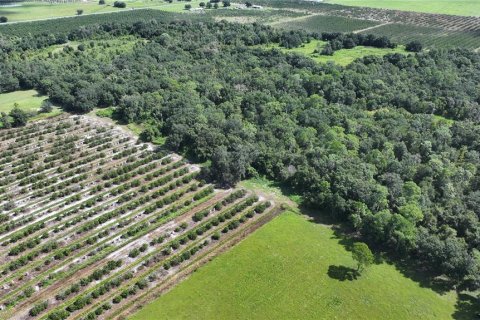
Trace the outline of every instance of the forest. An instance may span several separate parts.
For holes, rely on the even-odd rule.
[[[142,123],[146,128],[141,137],[148,142],[159,136],[166,137],[166,147],[199,162],[209,163],[203,174],[222,186],[230,186],[247,177],[266,176],[301,194],[305,205],[324,209],[352,226],[364,240],[379,250],[393,253],[416,268],[427,271],[433,277],[445,274],[452,288],[474,290],[480,288],[480,100],[480,54],[462,49],[443,49],[407,54],[392,54],[381,57],[364,57],[345,67],[332,64],[319,64],[302,55],[262,49],[259,45],[277,43],[287,46],[298,46],[322,35],[298,31],[281,31],[257,24],[243,25],[225,22],[199,21],[175,21],[163,22],[152,20],[134,23],[108,23],[80,28],[66,33],[51,33],[24,38],[4,37],[0,39],[0,93],[24,89],[36,89],[67,111],[83,113],[98,107],[115,107],[115,117],[125,123]],[[140,39],[131,50],[105,50],[103,54],[90,54],[98,41],[130,36]],[[78,46],[65,45],[61,51],[41,51],[52,45],[64,44],[69,41],[79,42]]]

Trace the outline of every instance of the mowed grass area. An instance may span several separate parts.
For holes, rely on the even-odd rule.
[[[471,16],[480,16],[480,1],[476,0],[326,0],[325,3],[331,3],[352,6],[357,6],[377,8],[395,9],[398,10],[422,12]]]
[[[53,4],[37,2],[29,2],[21,3],[17,6],[7,7],[0,7],[0,16],[6,16],[10,22],[36,20],[63,17],[69,17],[76,16],[78,8],[82,10],[84,15],[91,14],[114,12],[126,11],[144,8],[151,8],[174,12],[179,12],[184,11],[185,2],[177,2],[171,3],[161,0],[124,0],[127,4],[127,8],[117,8],[113,7],[113,0],[107,0],[105,5],[99,5],[97,1],[90,0],[86,2],[67,3]],[[196,7],[200,0],[194,0],[189,3]]]
[[[321,51],[326,44],[326,42],[318,40],[313,40],[301,47],[289,49],[283,48],[277,44],[273,45],[265,46],[262,48],[270,49],[274,48],[279,49],[285,52],[294,52],[308,56],[318,62],[323,63],[332,62],[344,66],[348,65],[356,59],[371,55],[377,55],[382,56],[391,53],[406,53],[404,46],[398,46],[394,49],[384,48],[386,49],[362,46],[358,46],[352,49],[342,49],[334,52],[332,56],[318,54],[314,52],[316,50]]]
[[[392,266],[384,263],[371,266],[356,280],[340,280],[330,276],[328,271],[356,267],[351,255],[340,242],[331,228],[311,221],[305,217],[292,212],[285,212],[257,231],[231,250],[214,259],[168,293],[162,296],[130,318],[131,320],[166,319],[450,319],[455,309],[456,294],[450,293],[442,296],[405,277]]]
[[[49,97],[41,95],[35,90],[26,90],[24,91],[17,91],[9,93],[0,94],[0,112],[4,112],[8,113],[14,106],[16,102],[22,110],[29,112],[38,111],[43,101]]]

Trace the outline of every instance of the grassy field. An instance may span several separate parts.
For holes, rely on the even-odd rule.
[[[0,94],[0,112],[8,113],[13,107],[16,102],[21,109],[30,113],[36,113],[39,109],[43,101],[49,97],[41,95],[35,90],[26,90],[24,91],[17,91],[9,93]],[[63,112],[60,108],[54,107],[52,111],[48,113],[39,113],[34,115],[30,119],[31,121],[44,119],[55,116],[59,115]]]
[[[338,238],[331,228],[311,221],[290,211],[278,217],[245,240],[235,248],[212,261],[170,292],[148,305],[131,318],[132,320],[159,319],[351,319],[449,319],[454,311],[456,298],[454,292],[441,296],[429,289],[423,288],[397,271],[394,266],[383,263],[374,265],[354,281],[342,279],[342,272],[355,266],[350,254],[341,243],[342,239]]]
[[[406,53],[404,46],[399,46],[394,49],[383,49],[371,47],[359,46],[352,49],[344,49],[336,51],[332,56],[321,55],[313,52],[316,50],[321,50],[326,43],[319,40],[314,40],[301,47],[290,49],[281,48],[279,45],[272,45],[265,47],[267,49],[272,48],[276,48],[286,52],[294,52],[306,55],[318,62],[323,63],[332,62],[344,66],[349,64],[359,58],[370,55],[383,55],[391,53]]]
[[[353,6],[360,6],[378,8],[394,9],[399,10],[432,13],[449,14],[469,16],[480,16],[480,1],[476,0],[327,0],[324,2],[329,3]]]
[[[28,90],[24,91],[19,91],[8,93],[0,94],[0,112],[8,112],[14,107],[14,103],[17,103],[21,109],[29,112],[32,111],[38,111],[42,103],[48,97],[37,94],[39,93],[35,90]]]
[[[185,2],[180,2],[168,3],[162,0],[126,0],[127,6],[125,9],[113,8],[113,0],[107,0],[105,5],[99,5],[97,1],[80,2],[76,3],[53,4],[34,2],[27,2],[15,7],[0,7],[0,16],[6,16],[9,20],[9,22],[35,20],[62,17],[71,17],[77,15],[77,9],[82,9],[84,15],[89,14],[126,11],[143,8],[152,8],[174,12],[180,12],[184,11]],[[194,8],[200,1],[194,0],[190,2]]]

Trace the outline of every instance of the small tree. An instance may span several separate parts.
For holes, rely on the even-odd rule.
[[[253,4],[251,2],[247,1],[248,2],[245,2],[246,7],[252,7]]]
[[[40,108],[40,113],[48,113],[52,111],[53,110],[53,106],[50,100],[46,99],[42,102],[42,104]]]
[[[8,22],[8,18],[4,16],[1,16],[0,19],[0,23],[4,23]]]
[[[83,9],[77,9],[77,15],[82,15],[84,11]]]
[[[222,0],[223,6],[223,7],[227,7],[231,6],[231,2],[228,0],[224,0],[223,2]]]
[[[219,7],[218,3],[214,3],[214,7],[213,5],[214,9],[218,9]]]
[[[329,44],[331,43],[327,43],[323,49],[322,50],[320,54],[323,55],[329,55],[329,56],[333,55],[334,51],[331,45]]]
[[[13,119],[12,124],[12,126],[15,127],[25,126],[27,123],[28,116],[26,112],[20,109],[17,103],[15,103],[13,108],[10,112],[9,116]]]
[[[419,52],[423,49],[423,45],[418,41],[412,41],[406,44],[406,50],[412,52]]]
[[[115,1],[114,3],[114,7],[119,8],[126,8],[126,3],[122,1]]]
[[[185,6],[185,10],[189,10],[193,7],[189,4],[186,4]]]
[[[357,271],[361,272],[362,271],[367,267],[371,265],[374,261],[374,257],[372,253],[367,244],[361,242],[357,242],[353,244],[352,255],[353,259],[357,262]]]
[[[1,122],[4,129],[12,128],[11,127],[11,123],[10,123],[8,115],[4,112],[2,112],[0,118],[0,122]]]
[[[105,5],[105,0],[99,0],[99,5]]]
[[[212,3],[210,2],[209,2],[206,4],[206,8],[209,9],[213,8],[212,7]]]
[[[201,2],[200,1],[199,6],[203,8],[204,6],[205,8],[205,2]]]

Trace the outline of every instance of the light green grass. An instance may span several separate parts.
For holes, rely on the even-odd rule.
[[[17,91],[9,93],[0,94],[0,112],[9,112],[13,107],[16,102],[22,110],[29,112],[38,111],[43,101],[49,97],[41,95],[35,90],[27,90],[25,91]]]
[[[82,9],[84,15],[89,14],[106,13],[111,12],[126,11],[134,9],[147,8],[153,8],[168,11],[179,12],[184,11],[185,2],[175,2],[171,4],[162,0],[124,0],[127,4],[127,8],[117,8],[113,7],[114,0],[107,0],[105,5],[99,5],[97,1],[91,0],[87,2],[66,3],[58,4],[53,4],[34,2],[26,2],[14,7],[0,7],[0,16],[6,16],[10,22],[36,20],[63,17],[72,17],[77,15],[77,9]],[[188,3],[195,7],[201,0],[195,0]]]
[[[471,16],[480,16],[480,1],[476,0],[327,0],[324,2],[353,6],[360,6],[376,8],[381,8],[420,12],[433,13],[449,14]]]
[[[266,48],[276,48],[286,52],[294,52],[306,55],[318,62],[323,63],[332,62],[344,66],[348,65],[356,59],[371,55],[375,55],[382,56],[391,53],[406,53],[404,46],[398,46],[394,49],[359,46],[352,49],[342,49],[334,52],[332,56],[321,55],[313,52],[317,49],[320,51],[325,46],[326,42],[318,40],[314,40],[301,47],[290,49],[283,48],[276,44],[263,47]]]
[[[309,221],[305,217],[287,211],[257,231],[233,249],[210,262],[170,292],[151,303],[132,317],[131,320],[190,319],[407,319],[450,319],[454,309],[456,295],[452,293],[441,296],[429,289],[421,288],[419,284],[406,278],[391,265],[385,264],[373,265],[356,280],[341,281],[330,277],[328,273],[330,266],[354,267],[355,263],[329,227]]]
[[[29,121],[34,121],[46,119],[52,117],[57,116],[63,113],[64,111],[61,109],[57,107],[53,107],[52,111],[48,113],[40,113],[36,115],[29,119]]]

